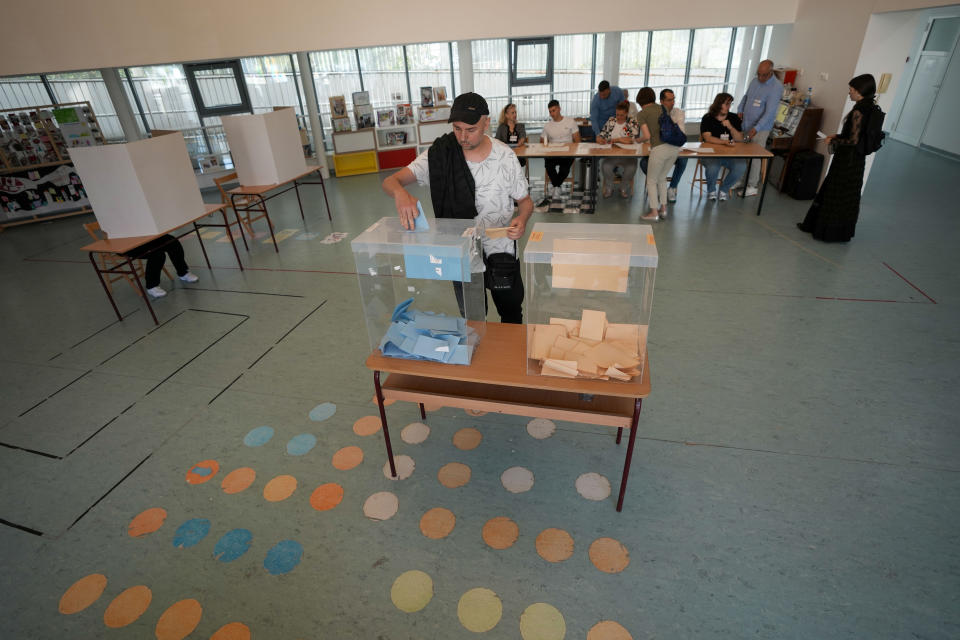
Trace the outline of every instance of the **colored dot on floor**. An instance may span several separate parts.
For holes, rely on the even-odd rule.
[[[501,482],[505,489],[512,493],[522,493],[530,490],[534,484],[534,474],[528,469],[519,466],[512,467],[504,471],[501,476]]]
[[[135,621],[146,611],[152,599],[152,592],[147,586],[139,585],[125,590],[114,599],[107,608],[103,615],[104,623],[111,628],[118,628],[123,627]]]
[[[334,403],[327,402],[316,405],[309,413],[310,420],[320,422],[328,419],[336,413],[336,406]]]
[[[186,481],[190,484],[197,485],[207,482],[212,479],[219,470],[219,463],[214,460],[204,460],[192,466],[186,474]]]
[[[339,470],[349,470],[354,468],[362,462],[364,457],[363,450],[357,446],[348,446],[342,448],[335,453],[332,459],[332,465]]]
[[[438,472],[438,480],[444,487],[451,488],[456,488],[461,487],[467,484],[471,477],[471,470],[469,466],[461,463],[448,463],[442,467]]]
[[[194,546],[206,537],[211,527],[211,521],[207,519],[196,518],[187,521],[180,525],[174,534],[173,545],[176,548],[189,548]]]
[[[567,560],[572,556],[574,549],[574,541],[568,532],[557,528],[548,528],[543,531],[537,536],[535,544],[537,552],[542,558],[550,562],[561,562]]]
[[[621,625],[614,621],[606,620],[598,623],[589,630],[587,636],[587,640],[633,640],[631,634]]]
[[[618,573],[624,570],[630,563],[629,553],[624,545],[615,539],[609,538],[599,538],[592,543],[589,549],[589,556],[595,567],[601,571],[608,573]]]
[[[264,568],[272,575],[278,575],[287,573],[291,571],[299,564],[302,557],[303,549],[301,544],[292,540],[282,540],[269,550],[264,561]]]
[[[409,613],[420,611],[427,606],[433,596],[433,582],[429,575],[421,571],[411,570],[400,575],[394,582],[391,589],[391,599],[395,606],[402,611]]]
[[[611,486],[609,480],[601,474],[595,473],[585,473],[578,477],[575,483],[576,489],[583,498],[596,501],[602,501],[609,497],[611,492]]]
[[[307,453],[316,445],[317,439],[313,434],[300,434],[294,437],[287,443],[287,454],[295,456],[300,456]]]
[[[224,492],[228,494],[235,494],[241,492],[250,487],[255,480],[256,476],[255,470],[249,467],[242,467],[232,471],[224,477],[221,483],[221,487]]]
[[[526,608],[520,618],[520,628],[522,640],[562,640],[565,636],[566,630],[565,621],[561,613],[554,607],[545,603],[535,603]]]
[[[409,424],[401,430],[401,439],[408,444],[419,444],[425,441],[429,435],[430,429],[428,425],[418,422]]]
[[[482,440],[482,433],[478,430],[471,427],[467,427],[457,431],[453,437],[453,442],[454,446],[461,450],[472,450],[479,446]]]
[[[368,497],[363,506],[364,515],[370,519],[382,521],[387,520],[394,516],[398,512],[399,501],[395,494],[388,492],[377,492]]]
[[[277,502],[282,501],[290,497],[296,489],[297,485],[297,481],[295,477],[288,475],[281,475],[273,478],[266,484],[263,490],[263,495],[265,499],[271,502]]]
[[[366,416],[359,419],[354,423],[353,428],[354,433],[359,436],[369,436],[378,432],[381,427],[381,419],[377,416]]]
[[[528,422],[527,427],[528,434],[533,438],[542,440],[550,437],[556,432],[556,425],[550,420],[542,418],[536,418]]]
[[[243,440],[244,444],[250,447],[258,447],[267,443],[274,436],[274,428],[267,426],[261,426],[253,429],[247,433]]]
[[[455,526],[456,517],[450,510],[440,507],[429,509],[421,518],[420,523],[420,529],[424,536],[433,539],[441,539],[449,535]]]
[[[444,406],[440,403],[423,403],[425,412],[434,412],[440,410]]]
[[[128,526],[128,534],[132,537],[141,537],[157,531],[163,524],[167,516],[166,510],[157,507],[146,510],[140,513],[132,519]]]
[[[251,635],[249,628],[244,624],[237,622],[231,622],[221,627],[211,636],[210,640],[251,640]]]
[[[502,603],[499,597],[491,590],[484,588],[475,588],[468,591],[459,599],[457,612],[460,622],[468,630],[479,633],[488,631],[496,626],[502,617]]]
[[[483,527],[482,532],[482,537],[485,543],[491,547],[500,550],[509,548],[517,541],[519,533],[518,524],[509,518],[500,516],[493,518],[487,521]]]
[[[394,399],[384,399],[384,407],[389,406],[395,403],[397,401]],[[375,406],[379,406],[376,394],[374,394],[371,401]]]
[[[253,535],[249,530],[239,528],[230,531],[223,535],[216,544],[213,553],[213,557],[225,563],[231,562],[239,558],[248,550],[252,543]]]
[[[477,417],[481,416],[486,415],[486,411],[475,409],[466,409],[464,410],[468,415]]]
[[[410,456],[404,455],[394,456],[394,464],[397,474],[397,478],[391,475],[389,460],[384,463],[383,470],[384,476],[391,480],[403,480],[409,478],[415,470],[415,462]]]
[[[60,600],[58,609],[60,613],[67,615],[82,611],[97,601],[102,594],[107,584],[107,578],[102,574],[90,574],[78,580],[65,591]]]
[[[160,617],[155,628],[155,637],[159,640],[182,640],[192,633],[199,623],[202,616],[202,607],[196,599],[185,599],[172,604]]]
[[[312,508],[318,511],[323,511],[332,509],[339,505],[342,500],[344,495],[344,491],[343,487],[335,483],[326,483],[316,488],[310,498],[310,504]]]

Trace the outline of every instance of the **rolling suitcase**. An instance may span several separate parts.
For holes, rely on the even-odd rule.
[[[793,156],[785,178],[782,191],[794,198],[800,200],[812,200],[816,195],[824,160],[824,155],[813,151],[800,151]]]

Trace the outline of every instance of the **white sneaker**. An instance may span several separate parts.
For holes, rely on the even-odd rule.
[[[747,197],[754,196],[758,195],[758,188],[754,187],[747,187],[744,191],[744,197]]]
[[[147,294],[154,299],[161,298],[167,295],[167,293],[164,289],[158,286],[151,288],[147,289]]]
[[[677,188],[668,188],[667,195],[668,202],[676,202],[677,198]]]
[[[610,198],[612,194],[612,190],[610,186],[606,184],[603,188],[602,194],[604,198]]]
[[[725,201],[728,199],[728,195],[726,191],[720,190],[719,193],[719,201]]]
[[[179,279],[184,282],[191,283],[195,283],[200,279],[196,275],[189,271],[183,275],[179,276]]]
[[[715,191],[709,191],[707,196],[709,201],[714,201],[717,199],[717,195]]]

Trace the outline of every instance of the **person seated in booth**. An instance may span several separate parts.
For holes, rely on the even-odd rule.
[[[732,146],[738,142],[743,142],[742,124],[738,115],[729,111],[733,101],[733,96],[727,93],[721,92],[715,98],[708,112],[701,121],[701,138],[704,143],[723,146]],[[712,158],[699,160],[704,168],[709,200],[727,200],[730,191],[743,175],[746,169],[746,160],[734,158]],[[717,192],[717,180],[722,167],[727,169],[727,174]]]
[[[161,273],[168,254],[175,268],[179,280],[188,283],[195,283],[200,279],[190,271],[185,259],[184,248],[177,238],[169,234],[165,234],[125,254],[130,257],[137,259],[145,259],[146,263],[144,271],[145,286],[147,294],[152,298],[156,299],[166,296],[167,292],[160,285]]]
[[[525,126],[517,121],[517,111],[515,103],[510,103],[505,106],[500,115],[499,120],[498,127],[495,134],[495,138],[513,148],[525,145],[527,141]],[[521,167],[526,166],[526,158],[518,158]]]
[[[615,116],[609,118],[602,128],[596,142],[602,144],[619,143],[634,144],[640,133],[639,123],[628,117],[629,107],[629,101],[623,100],[616,107]],[[612,194],[612,186],[614,178],[614,169],[618,167],[622,170],[620,193],[621,197],[628,198],[633,192],[633,183],[637,167],[637,158],[624,156],[622,157],[610,157],[603,160],[601,169],[603,174],[603,198],[609,198]]]

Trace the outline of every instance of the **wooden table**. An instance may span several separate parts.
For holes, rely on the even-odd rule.
[[[649,143],[644,143],[637,149],[624,149],[612,145],[608,146],[590,148],[584,153],[578,153],[578,143],[571,143],[566,145],[545,147],[526,145],[514,148],[517,158],[548,157],[554,156],[584,158],[631,157],[649,156]],[[703,159],[720,158],[748,159],[747,173],[754,158],[764,163],[764,170],[773,154],[762,146],[754,143],[736,143],[732,146],[694,142],[684,145],[679,157]],[[595,190],[597,172],[595,162],[591,167],[588,188],[591,192]],[[765,195],[766,181],[764,181],[761,190],[756,214],[760,215]],[[703,152],[700,148],[712,148],[711,152]]]
[[[366,359],[366,367],[374,371],[374,383],[391,473],[397,477],[383,400],[391,399],[419,403],[421,419],[426,419],[424,403],[481,411],[570,421],[618,428],[616,442],[620,444],[623,428],[629,428],[629,436],[616,510],[621,512],[643,399],[649,395],[651,386],[649,361],[644,362],[642,381],[629,383],[530,375],[526,374],[525,325],[486,323],[486,331],[469,366],[452,365],[423,361],[384,357],[378,349]],[[390,374],[381,384],[381,372]]]
[[[301,217],[305,222],[305,218],[298,186],[305,184],[318,184],[322,186],[328,216],[328,220],[332,220],[331,212],[328,200],[323,175],[318,173],[319,182],[302,180],[307,176],[320,171],[321,167],[314,167],[309,170],[280,183],[254,186],[242,185],[227,191],[231,198],[231,205],[235,213],[237,225],[240,230],[245,247],[249,250],[239,217],[239,211],[253,211],[262,212],[268,223],[268,226],[276,253],[280,252],[275,238],[272,222],[267,208],[266,201],[292,190],[296,192]],[[238,198],[246,198],[252,200],[245,205],[238,203]]]
[[[89,259],[119,320],[123,320],[110,290],[103,278],[104,274],[112,273],[131,276],[137,285],[155,324],[159,324],[151,305],[149,298],[133,264],[134,259],[128,255],[131,251],[191,223],[192,228],[181,234],[174,236],[176,240],[191,233],[196,233],[207,267],[212,268],[199,232],[202,227],[224,227],[229,237],[230,229],[225,210],[226,204],[204,204],[204,213],[186,223],[154,235],[103,239],[82,247],[81,250],[88,252]],[[124,262],[106,269],[100,267],[94,258],[94,253],[109,253],[124,257]],[[218,211],[221,213],[223,224],[205,223],[198,224],[197,221]],[[244,270],[235,245],[234,251],[239,267]]]

